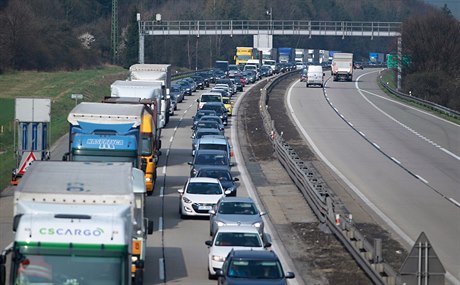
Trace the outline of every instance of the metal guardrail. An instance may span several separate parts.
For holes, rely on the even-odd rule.
[[[389,265],[382,260],[381,239],[375,239],[373,245],[368,241],[354,225],[350,215],[341,211],[340,202],[335,196],[317,173],[315,169],[300,159],[296,153],[283,138],[281,134],[275,129],[274,124],[267,109],[268,96],[275,85],[291,73],[287,73],[278,77],[266,85],[262,90],[259,104],[265,130],[271,141],[275,152],[280,162],[286,170],[293,181],[297,185],[321,223],[329,228],[344,245],[360,266],[375,284],[384,285],[393,285],[400,284],[400,279],[397,272]]]
[[[450,109],[446,107],[426,100],[400,92],[390,87],[388,83],[383,80],[383,76],[381,75],[380,74],[379,80],[381,85],[388,91],[399,98],[415,103],[424,107],[438,112],[445,115],[456,119],[460,119],[460,112],[455,110]]]
[[[176,20],[172,21],[139,21],[141,35],[248,35],[259,34],[282,35],[316,35],[339,36],[374,36],[393,37],[401,35],[402,22],[373,22],[351,21],[323,21],[301,20],[198,20]]]

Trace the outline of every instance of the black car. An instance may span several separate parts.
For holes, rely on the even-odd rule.
[[[228,114],[224,104],[220,102],[208,102],[203,105],[200,110],[213,110],[217,113],[215,114],[220,117],[224,125],[227,125],[228,123]]]
[[[234,183],[240,180],[238,178],[234,178],[231,173],[228,169],[227,167],[213,166],[211,167],[203,167],[196,173],[196,177],[206,177],[215,178],[219,179],[224,190],[229,190],[232,192],[226,196],[236,196],[237,194],[237,185],[238,184]]]
[[[205,87],[205,83],[203,77],[196,75],[190,77],[196,82],[197,86],[198,89],[203,90]]]
[[[184,92],[185,95],[190,95],[188,96],[192,95],[192,88],[191,84],[187,81],[179,80],[180,81],[176,81],[175,84],[177,84],[181,86],[185,91]]]
[[[205,87],[209,87],[211,79],[211,77],[210,73],[206,72],[197,72],[196,74],[197,76],[201,76],[203,78]]]
[[[362,62],[354,62],[353,65],[353,69],[362,69],[363,71],[364,67]]]
[[[264,250],[236,250],[232,249],[226,258],[221,270],[217,269],[216,273],[218,277],[218,285],[225,285],[242,284],[249,285],[253,284],[276,285],[287,285],[287,279],[295,278],[295,274],[291,272],[284,273],[281,263],[274,251]]]
[[[206,167],[213,167],[218,166],[227,168],[230,172],[230,168],[234,165],[230,162],[229,158],[227,151],[210,149],[200,149],[195,152],[193,161],[187,163],[192,166],[190,172],[190,177],[194,177],[198,173],[201,168]]]

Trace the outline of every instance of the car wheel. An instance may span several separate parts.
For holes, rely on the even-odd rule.
[[[211,280],[216,280],[217,278],[217,276],[211,274],[209,268],[208,269],[208,279]]]

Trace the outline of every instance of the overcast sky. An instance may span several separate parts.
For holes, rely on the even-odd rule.
[[[454,16],[459,20],[460,20],[460,0],[425,0],[425,2],[427,2],[435,6],[439,7],[443,7],[445,3],[447,6],[451,11]]]

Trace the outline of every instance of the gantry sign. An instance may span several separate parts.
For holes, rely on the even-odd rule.
[[[206,20],[184,21],[163,21],[158,16],[156,21],[141,21],[138,14],[139,34],[139,63],[144,63],[144,40],[145,36],[176,36],[181,35],[188,36],[192,35],[198,37],[202,36],[223,35],[233,36],[240,35],[259,37],[288,36],[338,36],[343,38],[348,37],[368,37],[372,39],[375,37],[398,37],[398,89],[400,88],[401,58],[401,22],[370,22],[348,21],[331,21],[287,20]],[[262,46],[271,48],[272,40],[268,40],[269,46]]]

